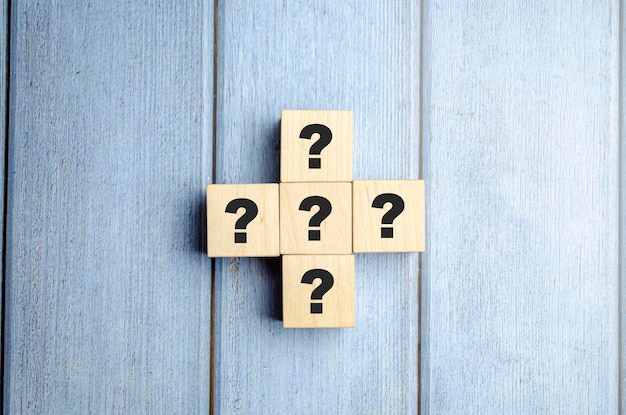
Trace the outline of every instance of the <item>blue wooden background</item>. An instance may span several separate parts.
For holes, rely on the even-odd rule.
[[[0,69],[4,170],[2,365],[4,414],[208,414],[332,414],[624,413],[624,259],[623,80],[623,4],[617,0],[583,1],[472,2],[467,0],[364,1],[63,1],[3,0],[1,10]],[[356,327],[352,329],[282,329],[279,259],[238,258],[210,259],[203,253],[206,236],[203,200],[206,184],[278,182],[280,110],[290,108],[354,110],[354,179],[425,179],[427,192],[427,251],[423,254],[356,254]]]

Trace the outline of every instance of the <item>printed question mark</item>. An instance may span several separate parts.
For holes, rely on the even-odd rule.
[[[235,229],[241,229],[245,230],[247,226],[258,214],[258,206],[252,200],[244,198],[238,198],[229,202],[226,207],[225,212],[235,214],[241,208],[245,208],[245,213],[235,222]],[[247,234],[244,232],[235,232],[234,237],[234,243],[247,243]]]
[[[313,134],[319,134],[319,139],[309,148],[309,155],[315,155],[319,156],[321,152],[332,140],[332,132],[327,126],[320,124],[311,124],[304,127],[301,131],[299,138],[304,139],[311,139]],[[315,158],[309,157],[309,169],[321,169],[321,158]]]
[[[386,203],[391,203],[392,207],[382,216],[382,225],[392,225],[395,218],[401,214],[405,206],[403,199],[399,195],[391,193],[384,193],[379,195],[373,200],[372,207],[381,208],[381,210]],[[381,227],[381,238],[393,238],[393,227]]]
[[[312,216],[309,222],[309,227],[320,227],[322,221],[328,217],[332,211],[332,205],[326,198],[319,196],[311,196],[304,199],[299,206],[299,210],[306,211],[310,211],[314,205],[319,207],[319,211]],[[320,241],[320,229],[315,230],[309,229],[308,234],[308,241]]]
[[[314,280],[321,279],[321,284],[311,293],[311,300],[322,300],[322,297],[334,286],[334,279],[331,273],[322,269],[311,269],[304,274],[300,283],[312,284]],[[322,303],[315,303],[311,302],[310,307],[310,314],[322,314]]]

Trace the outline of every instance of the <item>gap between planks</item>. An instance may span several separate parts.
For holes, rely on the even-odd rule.
[[[213,43],[212,64],[212,81],[211,90],[209,90],[208,79],[204,86],[205,88],[204,94],[205,100],[210,95],[212,102],[212,121],[211,138],[212,152],[211,183],[216,185],[217,165],[217,96],[218,74],[218,0],[214,0],[213,5],[213,26],[212,39]],[[209,368],[210,372],[209,377],[209,415],[215,414],[215,329],[216,314],[215,305],[216,281],[216,259],[211,257],[211,296],[210,319],[210,347]],[[204,24],[203,37],[203,42],[206,46],[203,55],[207,66],[203,69],[203,78],[208,78],[207,73],[209,55],[208,46],[206,43],[209,36],[210,7],[206,1],[203,10],[205,14],[203,20]],[[206,112],[206,105],[204,109]]]
[[[7,228],[8,206],[8,184],[9,162],[9,152],[10,90],[10,70],[11,48],[11,0],[5,0],[3,5],[5,34],[5,52],[4,61],[5,69],[3,73],[4,77],[4,102],[5,106],[4,121],[4,153],[3,208],[2,231],[2,278],[1,285],[0,318],[0,384],[4,384],[5,374],[5,349],[6,317],[5,313],[6,295],[6,279],[7,247]],[[4,397],[5,389],[3,386],[0,395],[0,412],[4,407]]]

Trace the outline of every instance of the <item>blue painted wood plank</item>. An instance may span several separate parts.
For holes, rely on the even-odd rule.
[[[424,23],[423,167],[427,188],[428,249],[423,258],[423,413],[438,414],[465,413],[618,413],[618,240],[619,92],[619,1],[525,2],[482,2],[478,8],[474,2],[433,0],[425,2]]]
[[[209,413],[210,347],[210,262],[200,241],[204,187],[210,180],[211,160],[212,66],[213,8],[206,3],[169,1],[149,2],[42,2],[25,0],[12,2],[11,123],[9,158],[6,299],[5,390],[4,414],[39,413]]]
[[[8,28],[9,23],[8,18],[8,0],[5,0],[0,3],[0,97],[0,117],[2,117],[0,124],[1,131],[0,144],[0,154],[3,159],[3,167],[0,171],[0,184],[3,190],[3,196],[0,202],[0,207],[3,213],[3,218],[0,222],[0,235],[4,235],[4,210],[6,198],[5,178],[6,162],[5,151],[6,145],[7,95],[7,76],[8,54],[9,47]],[[3,350],[4,340],[3,330],[0,334],[0,350]],[[4,363],[2,358],[0,358],[0,374],[4,373]],[[0,289],[0,305],[3,305],[4,298],[3,295],[3,290]],[[4,313],[4,307],[0,307],[0,318]],[[2,280],[4,286],[4,273],[3,271]],[[4,271],[4,256],[2,266]]]
[[[626,407],[626,289],[626,269],[624,266],[626,259],[626,245],[624,242],[624,237],[626,230],[626,189],[624,189],[626,182],[626,143],[624,139],[626,132],[624,121],[626,118],[626,111],[624,108],[624,81],[626,78],[626,62],[623,61],[626,54],[626,47],[624,44],[624,37],[626,34],[626,28],[624,25],[624,13],[626,13],[626,3],[620,1],[620,32],[621,36],[620,53],[620,95],[619,100],[620,104],[620,129],[619,202],[620,206],[619,217],[619,257],[618,261],[619,283],[619,305],[620,321],[619,319],[620,341],[619,372],[619,413],[623,414]]]
[[[419,165],[419,4],[411,1],[389,2],[377,0],[345,3],[328,0],[316,2],[252,2],[236,1],[218,3],[217,183],[277,182],[279,178],[279,123],[281,109],[350,109],[354,111],[354,179],[416,179]],[[281,272],[279,259],[217,259],[215,297],[215,411],[222,414],[395,413],[417,413],[418,331],[418,254],[364,254],[356,256],[356,327],[352,329],[283,329],[281,320]]]

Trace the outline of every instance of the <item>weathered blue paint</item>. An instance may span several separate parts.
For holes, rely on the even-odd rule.
[[[209,1],[12,2],[6,287],[4,413],[209,413],[212,369],[215,414],[416,413],[420,402],[422,413],[618,413],[623,362],[624,305],[622,245],[624,192],[620,192],[620,153],[622,58],[620,4],[617,0],[515,3],[424,0],[422,6],[414,1],[218,2],[217,91],[213,90],[214,3]],[[214,179],[218,183],[276,182],[279,178],[279,129],[280,109],[352,109],[354,113],[354,179],[415,179],[422,169],[427,191],[427,247],[419,265],[418,254],[356,254],[356,329],[283,329],[280,320],[280,262],[276,259],[216,259],[213,329],[211,325],[211,264],[202,247],[204,186]],[[217,95],[215,155],[212,140],[214,91]],[[0,56],[6,56],[6,33],[0,33]],[[422,278],[421,327],[417,291]],[[214,368],[210,368],[210,343],[214,343]]]
[[[279,123],[281,109],[351,109],[354,113],[354,179],[418,179],[419,121],[419,4],[412,2],[363,1],[346,3],[332,0],[315,2],[286,1],[273,3],[237,1],[218,2],[218,108],[217,183],[275,182],[279,180]],[[217,414],[417,413],[418,300],[418,254],[356,255],[356,327],[352,329],[283,329],[280,317],[281,280],[279,259],[221,259],[217,261],[215,304],[215,392]]]
[[[4,414],[207,413],[209,405],[210,295],[210,261],[202,251],[200,239],[203,198],[211,161],[210,126],[203,122],[205,112],[212,113],[211,92],[202,87],[212,80],[212,44],[204,44],[204,36],[213,32],[212,10],[199,2],[58,2],[14,1],[12,5],[11,118],[8,225],[6,331],[4,389]]]
[[[0,1],[0,97],[0,117],[2,117],[0,123],[0,155],[4,161],[6,137],[7,91],[7,75],[8,53],[8,0]],[[3,166],[0,170],[0,186],[5,190],[5,166],[3,162]],[[6,192],[4,190],[2,199],[0,202],[0,209],[4,212]],[[0,222],[0,235],[4,235],[4,213],[3,218]],[[0,330],[0,351],[4,342],[4,333]],[[0,289],[0,305],[3,304],[3,290]],[[0,358],[0,373],[3,373],[3,362]],[[4,312],[3,307],[0,306],[0,317]],[[0,279],[4,280],[4,272]],[[1,266],[4,267],[4,261]]]
[[[427,222],[428,248],[423,260],[423,412],[435,414],[469,413],[520,414],[592,413],[615,414],[618,410],[618,186],[619,146],[619,2],[497,2],[427,1],[424,17],[424,175],[427,185]]]
[[[626,292],[625,288],[626,284],[626,269],[625,265],[626,257],[626,246],[624,243],[624,237],[626,230],[626,193],[624,189],[626,182],[626,166],[625,162],[626,148],[626,143],[624,139],[626,133],[624,120],[626,119],[626,111],[624,105],[624,82],[626,78],[626,69],[624,58],[626,55],[626,48],[624,41],[626,28],[624,22],[624,18],[626,11],[626,3],[620,1],[620,17],[619,28],[621,36],[620,40],[619,63],[621,72],[619,74],[619,90],[620,94],[619,99],[620,120],[619,125],[620,154],[619,165],[619,187],[618,191],[619,197],[619,256],[618,261],[619,283],[619,319],[620,353],[618,365],[619,375],[619,413],[623,414],[626,409]]]

